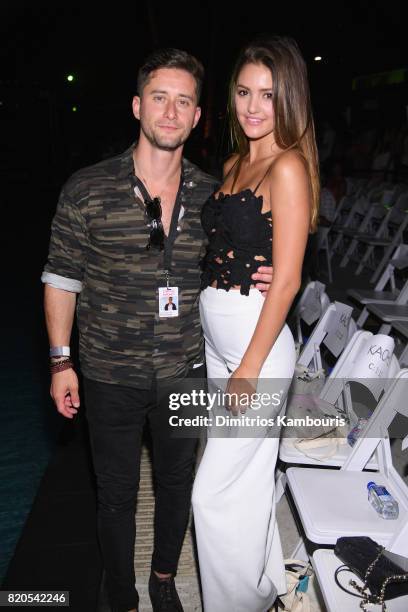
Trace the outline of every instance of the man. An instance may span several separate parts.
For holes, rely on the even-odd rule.
[[[52,379],[51,392],[59,412],[67,418],[73,418],[79,409],[78,380],[69,357],[69,342],[76,305],[79,332],[80,354],[89,427],[98,491],[98,528],[109,594],[115,612],[136,611],[138,604],[134,568],[135,512],[139,478],[141,439],[144,422],[148,418],[153,442],[153,460],[156,485],[155,536],[149,591],[154,611],[182,612],[174,580],[189,513],[196,440],[172,437],[169,430],[167,397],[158,394],[158,383],[171,383],[172,393],[187,379],[203,377],[203,347],[198,308],[200,277],[199,263],[203,254],[204,236],[200,221],[201,206],[216,187],[216,181],[182,157],[183,145],[200,118],[198,102],[203,78],[203,68],[197,60],[185,52],[173,49],[154,52],[145,62],[138,73],[138,95],[133,98],[133,114],[140,122],[139,142],[120,155],[75,173],[63,188],[53,222],[49,255],[42,278],[45,285],[45,312],[50,345]],[[178,306],[178,316],[166,317],[159,312],[159,299],[170,291]],[[253,279],[267,281],[269,277],[258,273]]]
[[[174,302],[173,304],[173,299],[171,295],[168,299],[168,301],[165,305],[164,308],[167,312],[170,308],[170,310],[177,310],[176,304]]]

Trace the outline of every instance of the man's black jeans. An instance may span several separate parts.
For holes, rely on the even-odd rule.
[[[119,610],[137,609],[138,597],[135,586],[134,549],[136,532],[135,525],[135,514],[140,472],[140,461],[143,427],[147,418],[150,428],[153,446],[153,463],[156,491],[154,528],[155,532],[152,569],[158,572],[176,574],[180,554],[189,514],[197,438],[174,437],[169,422],[168,394],[158,400],[156,384],[149,391],[84,379],[85,400],[98,493],[98,532],[106,574],[107,587],[113,606]],[[198,379],[196,389],[201,386],[204,367],[191,371],[189,381],[193,376]],[[186,381],[171,384],[171,393],[186,390]]]

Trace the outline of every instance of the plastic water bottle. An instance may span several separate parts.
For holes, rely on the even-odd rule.
[[[368,422],[368,418],[363,417],[359,417],[358,420],[357,424],[351,429],[347,436],[347,440],[350,446],[354,446],[357,440],[360,436],[361,432],[367,424]]]
[[[384,486],[378,485],[375,482],[371,481],[367,484],[368,494],[368,500],[380,516],[385,519],[397,519],[399,514],[398,502],[393,497]]]

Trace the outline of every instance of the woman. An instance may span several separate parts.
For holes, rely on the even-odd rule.
[[[242,51],[232,76],[229,103],[231,130],[237,153],[225,164],[224,180],[220,191],[209,199],[203,209],[202,220],[209,242],[205,262],[200,307],[206,346],[206,358],[210,390],[225,389],[231,394],[229,412],[220,404],[215,410],[207,444],[194,484],[193,503],[205,612],[265,612],[286,588],[282,551],[275,521],[274,474],[279,442],[279,429],[269,425],[284,409],[285,397],[294,372],[295,352],[293,337],[284,320],[300,285],[303,258],[309,231],[315,229],[318,210],[319,187],[317,155],[305,64],[295,42],[287,38],[272,37],[255,41]],[[251,275],[260,263],[273,266],[273,279],[265,298],[251,284]],[[267,405],[245,408],[245,400],[255,390],[266,391]],[[237,425],[225,418],[226,428],[219,432],[217,416],[231,414],[245,413]],[[270,420],[256,422],[257,414]]]

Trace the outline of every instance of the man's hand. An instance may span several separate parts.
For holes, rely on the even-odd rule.
[[[77,412],[80,405],[80,401],[78,391],[78,378],[74,370],[72,368],[53,374],[51,383],[50,394],[56,405],[58,412],[61,413],[64,417],[72,419]]]
[[[252,279],[256,281],[255,287],[265,296],[266,292],[267,292],[272,281],[273,271],[273,267],[260,266],[257,271],[257,272],[252,275]]]

